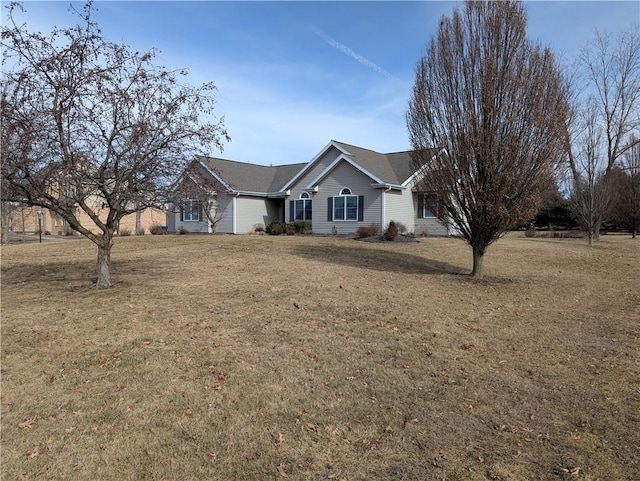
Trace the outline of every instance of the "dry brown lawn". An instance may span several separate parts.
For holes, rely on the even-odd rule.
[[[640,241],[610,236],[591,249],[583,240],[528,239],[513,233],[490,248],[485,262],[486,280],[469,279],[470,251],[461,241],[428,237],[415,244],[386,243],[372,244],[337,238],[246,236],[152,236],[119,238],[113,252],[115,288],[91,290],[96,251],[87,240],[2,247],[2,384],[2,480],[442,480],[638,480],[640,472]]]

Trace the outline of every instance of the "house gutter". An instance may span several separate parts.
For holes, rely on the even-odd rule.
[[[375,184],[371,184],[371,187],[375,189],[384,189],[388,191],[389,190],[404,190],[408,187],[402,185],[385,183],[373,183]]]
[[[256,197],[271,198],[281,198],[285,197],[290,194],[287,192],[266,192],[244,191],[239,191],[235,190],[231,192],[237,196],[239,195]]]

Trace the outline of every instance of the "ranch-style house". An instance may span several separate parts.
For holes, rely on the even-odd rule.
[[[208,204],[217,210],[215,231],[219,233],[251,233],[259,225],[266,227],[273,221],[307,221],[315,234],[353,234],[360,227],[375,224],[383,229],[392,221],[403,223],[409,233],[445,236],[452,234],[452,228],[437,218],[438,207],[436,197],[420,190],[421,174],[413,168],[410,152],[382,153],[332,140],[310,162],[273,166],[266,166],[208,157],[200,157],[195,161],[201,176],[209,177],[218,188],[211,195],[216,196],[216,202]],[[168,211],[168,230],[175,231],[182,228],[192,232],[212,232],[213,227],[202,211],[202,201],[185,198],[180,205],[171,205]],[[433,149],[433,155],[440,155],[439,150]]]

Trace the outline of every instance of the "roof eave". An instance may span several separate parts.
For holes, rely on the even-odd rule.
[[[385,183],[374,183],[370,186],[375,189],[397,190],[406,190],[407,186],[395,184]]]
[[[414,179],[419,176],[424,174],[427,169],[429,164],[425,163],[422,167],[418,169],[408,178],[404,181],[401,185],[406,187],[413,182]],[[434,152],[430,159],[434,159],[438,155],[443,154],[441,153],[447,154],[446,148],[442,148],[439,150]]]
[[[214,171],[204,162],[203,163],[202,159],[198,159],[198,161],[203,168],[215,179],[223,185],[229,192],[233,193],[235,189],[232,189],[228,183],[227,183]]]
[[[328,152],[331,147],[333,147],[337,149],[341,152],[346,155],[352,155],[342,147],[343,146],[338,145],[336,141],[332,140],[315,156],[308,162],[306,166],[301,169],[298,173],[283,186],[281,190],[285,191],[291,188],[292,185],[304,175],[307,171],[311,169],[314,164],[324,155]]]
[[[356,162],[348,157],[344,153],[338,157],[326,168],[304,188],[307,189],[312,189],[319,184],[321,180],[325,177],[342,161],[346,162],[358,170],[362,173],[367,176],[377,184],[387,184],[376,176],[371,173]]]

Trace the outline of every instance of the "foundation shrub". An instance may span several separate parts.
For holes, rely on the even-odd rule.
[[[379,225],[374,223],[367,226],[362,226],[357,229],[357,234],[358,238],[362,238],[373,237],[379,235],[380,229]]]
[[[398,233],[402,235],[406,234],[408,231],[406,227],[402,222],[396,221],[395,222],[396,226],[398,230]]]
[[[267,226],[265,230],[267,234],[274,235],[281,235],[285,232],[285,228],[286,224],[282,222],[278,221],[273,221]]]
[[[161,225],[155,224],[150,227],[150,233],[153,235],[163,235],[167,233],[162,227]]]
[[[388,226],[384,233],[384,239],[388,241],[393,241],[397,236],[399,232],[398,227],[395,221],[390,221]]]
[[[295,234],[307,234],[311,233],[311,226],[308,222],[304,221],[297,221],[292,223],[288,224],[290,226],[294,226],[293,227]]]
[[[308,222],[302,221],[298,221],[291,223],[287,223],[278,221],[274,221],[269,224],[265,230],[265,232],[271,235],[280,235],[284,234],[288,235],[307,234],[311,233],[311,226]]]

